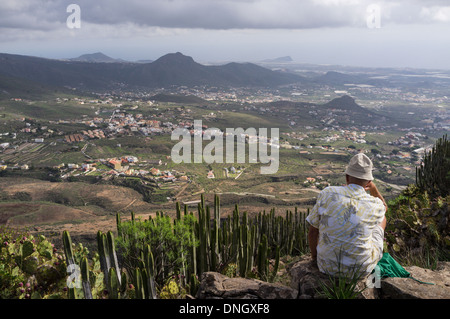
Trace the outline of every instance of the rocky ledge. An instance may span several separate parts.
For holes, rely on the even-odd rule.
[[[298,261],[285,267],[290,279],[289,286],[252,279],[238,278],[231,278],[215,272],[207,272],[202,275],[201,282],[196,297],[198,299],[321,299],[326,298],[321,291],[322,286],[329,283],[330,278],[319,272],[316,263],[306,254]],[[382,278],[379,285],[367,286],[367,280],[362,280],[357,283],[356,290],[360,292],[357,298],[366,299],[450,299],[450,262],[440,262],[436,270],[423,269],[419,267],[404,267],[414,279],[410,278]]]
[[[199,299],[295,299],[297,295],[297,291],[289,287],[279,284],[275,284],[262,281],[255,279],[248,279],[237,277],[233,279],[219,273],[213,272],[206,272],[203,275],[196,297]]]

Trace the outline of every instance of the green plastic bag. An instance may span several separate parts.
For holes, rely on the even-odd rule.
[[[378,262],[377,266],[379,270],[379,274],[381,278],[394,277],[406,278],[410,278],[420,283],[424,284],[428,284],[435,285],[432,283],[423,282],[412,277],[410,273],[403,268],[389,253],[384,253],[380,261]]]
[[[377,264],[380,270],[380,274],[382,278],[391,277],[398,277],[405,278],[410,277],[410,273],[403,268],[389,253],[384,253],[382,258],[381,259]]]

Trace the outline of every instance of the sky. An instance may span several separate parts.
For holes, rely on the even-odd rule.
[[[72,58],[88,53],[101,52],[111,57],[132,61],[141,60],[154,60],[167,53],[180,52],[191,57],[199,63],[242,62],[246,61],[253,62],[287,56],[299,63],[347,65],[351,66],[450,69],[450,0],[249,0],[28,0],[0,0],[0,52],[51,58]]]

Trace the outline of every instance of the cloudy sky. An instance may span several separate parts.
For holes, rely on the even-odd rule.
[[[0,52],[55,58],[71,58],[86,53],[102,52],[112,57],[130,60],[155,59],[167,53],[178,52],[191,56],[198,62],[243,61],[256,61],[290,55],[296,62],[361,66],[392,67],[438,68],[450,69],[450,0],[222,0],[0,0]],[[75,4],[79,10],[72,10],[71,4]]]

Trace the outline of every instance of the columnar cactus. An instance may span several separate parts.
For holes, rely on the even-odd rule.
[[[138,299],[145,299],[145,293],[143,283],[142,274],[140,269],[139,268],[135,268],[134,275],[134,280],[135,294],[135,298]]]
[[[121,221],[121,217],[120,213],[117,213],[116,216],[116,223],[118,236],[121,237],[122,235],[122,231],[121,227],[122,225]]]
[[[64,231],[62,237],[63,244],[64,248],[65,258],[66,256],[66,262],[68,265],[73,264],[75,264],[75,261],[72,247],[72,243],[70,235],[68,231]]]
[[[101,268],[103,272],[104,276],[105,285],[108,286],[109,276],[109,268],[111,267],[108,250],[106,241],[106,237],[101,231],[97,231],[97,239],[98,251],[100,262]]]
[[[89,265],[88,261],[86,257],[83,257],[81,261],[81,271],[82,285],[85,298],[86,299],[93,299],[89,278]]]
[[[78,264],[74,256],[72,240],[68,231],[64,231],[62,237],[63,244],[66,260],[66,264],[73,272],[71,273],[77,276],[80,275],[74,270],[80,270],[81,273],[81,282],[85,300],[86,299],[93,299],[90,283],[89,276],[89,265],[88,261],[86,257],[82,257]],[[70,299],[77,299],[81,293],[76,286],[69,286],[68,295]],[[79,283],[79,278],[75,278],[75,283]]]
[[[261,279],[263,280],[267,280],[268,268],[268,255],[267,236],[263,233],[262,240],[259,245],[258,254],[258,273]]]
[[[111,231],[105,234],[98,230],[97,235],[98,251],[100,262],[101,268],[103,272],[104,276],[104,282],[109,294],[109,297],[113,299],[119,298],[120,287],[123,287],[122,282],[124,275],[121,271],[118,262],[114,241],[114,237]]]
[[[179,202],[176,202],[176,216],[177,220],[180,220],[181,218],[181,207]]]
[[[189,291],[192,296],[195,296],[198,290],[200,284],[198,279],[196,275],[192,274],[191,275],[190,280]]]
[[[278,271],[279,266],[280,254],[280,250],[279,246],[277,246],[275,252],[275,261],[272,272],[271,276],[269,280],[271,282],[273,282]]]
[[[110,261],[111,267],[114,267],[119,285],[121,284],[120,269],[115,248],[114,237],[113,233],[110,230],[106,235]]]
[[[119,288],[120,284],[118,279],[119,277],[116,272],[114,267],[109,268],[108,277],[108,295],[110,299],[119,299]]]
[[[156,287],[155,282],[155,265],[153,255],[151,249],[149,245],[147,245],[144,250],[143,255],[144,267],[143,274],[145,274],[144,279],[144,285],[146,288],[146,295],[150,299],[156,299],[157,297]]]

